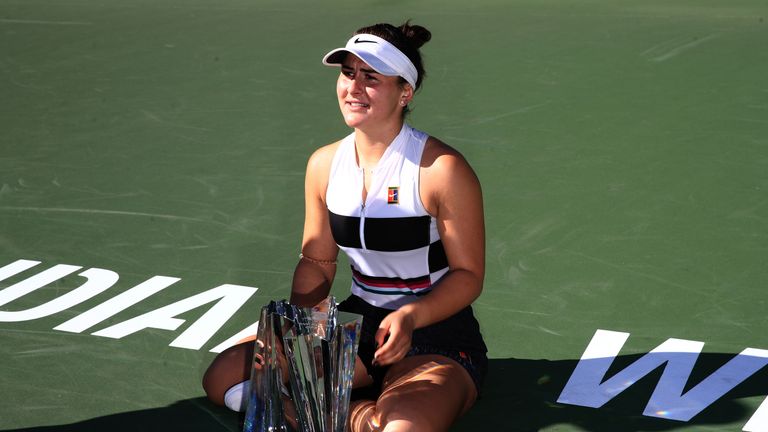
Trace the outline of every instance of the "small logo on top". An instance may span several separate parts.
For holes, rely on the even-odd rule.
[[[388,190],[387,204],[399,204],[399,187],[389,187]]]

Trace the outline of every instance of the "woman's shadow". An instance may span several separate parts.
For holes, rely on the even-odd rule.
[[[94,418],[75,423],[60,425],[33,427],[18,429],[6,430],[6,432],[14,431],[21,432],[132,432],[140,431],[145,432],[236,432],[242,431],[242,425],[239,421],[237,413],[213,405],[205,398],[201,397],[178,401],[168,406],[120,413]]]
[[[558,399],[576,367],[578,360],[550,361],[546,360],[491,359],[487,381],[481,398],[470,412],[461,419],[451,431],[495,430],[527,432],[558,424],[576,426],[579,430],[598,432],[666,431],[694,425],[728,425],[737,422],[739,431],[754,413],[755,406],[739,399],[768,395],[768,368],[763,368],[726,393],[687,422],[644,416],[643,412],[661,377],[665,365],[660,366],[631,385],[600,408],[593,408],[559,403]],[[699,355],[685,388],[686,393],[733,358],[734,354],[704,353]],[[639,359],[642,355],[624,355],[615,358],[605,378],[611,377]]]
[[[488,375],[482,396],[474,408],[453,427],[451,431],[511,431],[528,432],[559,424],[593,432],[665,431],[692,425],[726,425],[740,421],[738,431],[752,415],[755,408],[740,400],[745,397],[766,395],[768,388],[768,368],[763,368],[707,407],[687,422],[643,416],[643,411],[663,372],[664,364],[643,377],[598,409],[558,403],[558,399],[578,364],[578,360],[562,360],[490,359]],[[162,431],[209,432],[242,430],[242,415],[212,405],[205,398],[193,398],[179,401],[169,406],[110,415],[64,425],[34,427],[12,430],[16,432]],[[686,392],[733,358],[733,354],[705,354],[699,356],[686,387]],[[613,375],[639,359],[641,355],[625,355],[613,360],[608,376]]]

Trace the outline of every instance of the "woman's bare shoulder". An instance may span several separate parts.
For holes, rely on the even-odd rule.
[[[481,196],[479,181],[473,169],[461,153],[457,150],[436,138],[430,137],[427,142],[422,157],[420,172],[420,191],[423,203],[427,211],[432,215],[437,217],[442,214],[441,209],[455,200],[462,201]]]
[[[431,175],[442,177],[444,175],[468,175],[474,177],[474,172],[469,164],[462,154],[454,148],[437,138],[430,136],[427,140],[422,158],[421,165],[422,169]]]
[[[341,141],[336,141],[336,142],[323,146],[314,151],[308,160],[307,169],[308,173],[315,172],[329,172],[333,158],[339,146]]]

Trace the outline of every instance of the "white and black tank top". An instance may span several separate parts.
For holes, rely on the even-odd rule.
[[[448,271],[447,258],[437,230],[436,221],[424,208],[419,192],[419,176],[421,159],[428,135],[404,124],[400,132],[384,153],[373,171],[367,196],[363,203],[364,173],[357,163],[354,132],[342,140],[333,158],[326,197],[332,232],[336,243],[348,255],[352,272],[352,293],[362,298],[372,305],[388,309],[396,309],[429,292],[434,284]]]

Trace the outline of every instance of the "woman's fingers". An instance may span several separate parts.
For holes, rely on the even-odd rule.
[[[386,316],[380,325],[375,337],[378,347],[374,355],[374,362],[383,365],[387,365],[396,362],[405,357],[411,345],[411,338],[413,327],[407,315],[396,311]]]
[[[385,318],[380,324],[379,328],[377,330],[375,335],[375,339],[377,350],[383,347],[388,340],[388,337],[390,333],[390,325]]]

